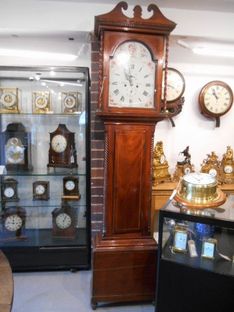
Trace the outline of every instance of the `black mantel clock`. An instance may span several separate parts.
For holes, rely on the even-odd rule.
[[[163,67],[165,60],[169,34],[177,24],[165,18],[156,5],[152,4],[147,7],[152,13],[150,18],[141,18],[142,10],[141,6],[135,6],[133,17],[128,17],[123,13],[128,7],[127,3],[121,1],[111,12],[95,17],[95,35],[100,42],[99,75],[99,101],[97,115],[104,121],[105,131],[105,148],[104,227],[104,231],[95,237],[93,253],[92,305],[94,309],[99,301],[153,301],[155,296],[156,256],[156,244],[151,234],[151,165],[155,124],[164,118],[161,108]]]
[[[4,130],[1,135],[2,144],[3,148],[1,154],[1,164],[6,165],[7,171],[11,172],[24,171],[32,170],[31,155],[31,133],[26,131],[25,126],[21,123],[11,123],[7,125],[5,132]]]
[[[48,167],[72,168],[76,168],[78,167],[77,162],[77,158],[75,144],[75,133],[70,131],[69,130],[66,126],[65,124],[59,124],[57,128],[54,132],[50,133],[50,137],[49,158]]]

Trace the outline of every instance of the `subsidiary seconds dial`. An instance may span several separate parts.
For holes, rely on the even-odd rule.
[[[121,44],[116,50],[114,55],[110,61],[109,86],[109,107],[152,108],[154,107],[155,77],[156,66],[152,59],[149,49],[142,43],[135,41],[128,41]]]

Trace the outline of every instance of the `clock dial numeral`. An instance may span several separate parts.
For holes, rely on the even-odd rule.
[[[154,94],[155,78],[156,66],[152,59],[151,55],[148,49],[142,44],[140,42],[130,41],[131,42],[126,42],[120,45],[116,51],[114,56],[110,61],[109,91],[109,107],[124,107],[147,108],[154,108]],[[142,95],[144,95],[144,99],[142,99]]]

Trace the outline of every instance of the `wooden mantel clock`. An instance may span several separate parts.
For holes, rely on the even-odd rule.
[[[96,308],[98,302],[113,301],[133,301],[154,300],[155,294],[156,260],[156,244],[152,237],[151,230],[151,165],[153,145],[153,139],[156,122],[163,119],[161,113],[160,104],[162,92],[162,78],[166,44],[170,33],[174,28],[176,24],[164,17],[156,5],[151,4],[147,9],[153,13],[149,20],[141,17],[142,10],[140,6],[135,6],[133,19],[128,17],[121,10],[127,10],[128,6],[126,2],[120,2],[111,12],[95,17],[95,34],[100,42],[99,104],[97,114],[104,122],[105,130],[105,150],[104,231],[95,237],[93,252],[92,307]]]

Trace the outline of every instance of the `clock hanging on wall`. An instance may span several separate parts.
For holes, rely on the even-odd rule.
[[[161,112],[162,80],[165,51],[169,34],[175,28],[175,23],[167,19],[155,5],[148,6],[148,10],[153,12],[149,19],[141,18],[142,10],[140,6],[135,6],[132,19],[123,13],[128,7],[127,3],[121,1],[111,12],[95,17],[95,34],[100,42],[99,77],[99,100],[97,114],[104,122],[105,132],[105,146],[104,219],[103,232],[96,237],[94,247],[93,285],[92,302],[93,308],[100,301],[126,301],[124,294],[128,294],[128,300],[153,300],[155,292],[156,245],[151,234],[151,181],[153,140],[156,122],[164,118]],[[119,267],[133,267],[132,272],[125,270],[124,275],[128,282],[124,284],[119,282]],[[139,257],[139,262],[137,268],[131,260]],[[101,256],[111,270],[106,271],[106,267],[102,263]],[[139,267],[144,268],[144,278]],[[116,284],[113,291],[112,284]],[[106,278],[100,278],[104,274]],[[147,275],[153,277],[148,279]],[[99,283],[100,279],[104,283]]]
[[[203,115],[209,118],[214,118],[216,121],[216,127],[220,127],[220,117],[227,113],[231,108],[233,103],[233,94],[232,90],[228,84],[222,81],[212,81],[208,83],[201,89],[199,96],[199,104],[201,112]]]
[[[50,137],[49,158],[48,167],[72,168],[76,168],[78,167],[77,162],[77,158],[75,144],[75,133],[68,130],[68,129],[65,124],[59,124],[57,128],[54,132],[50,133]]]
[[[3,148],[1,154],[2,159],[1,163],[5,165],[8,171],[23,171],[32,170],[31,157],[31,133],[27,132],[25,126],[21,123],[11,123],[7,125],[6,131],[2,133]]]

